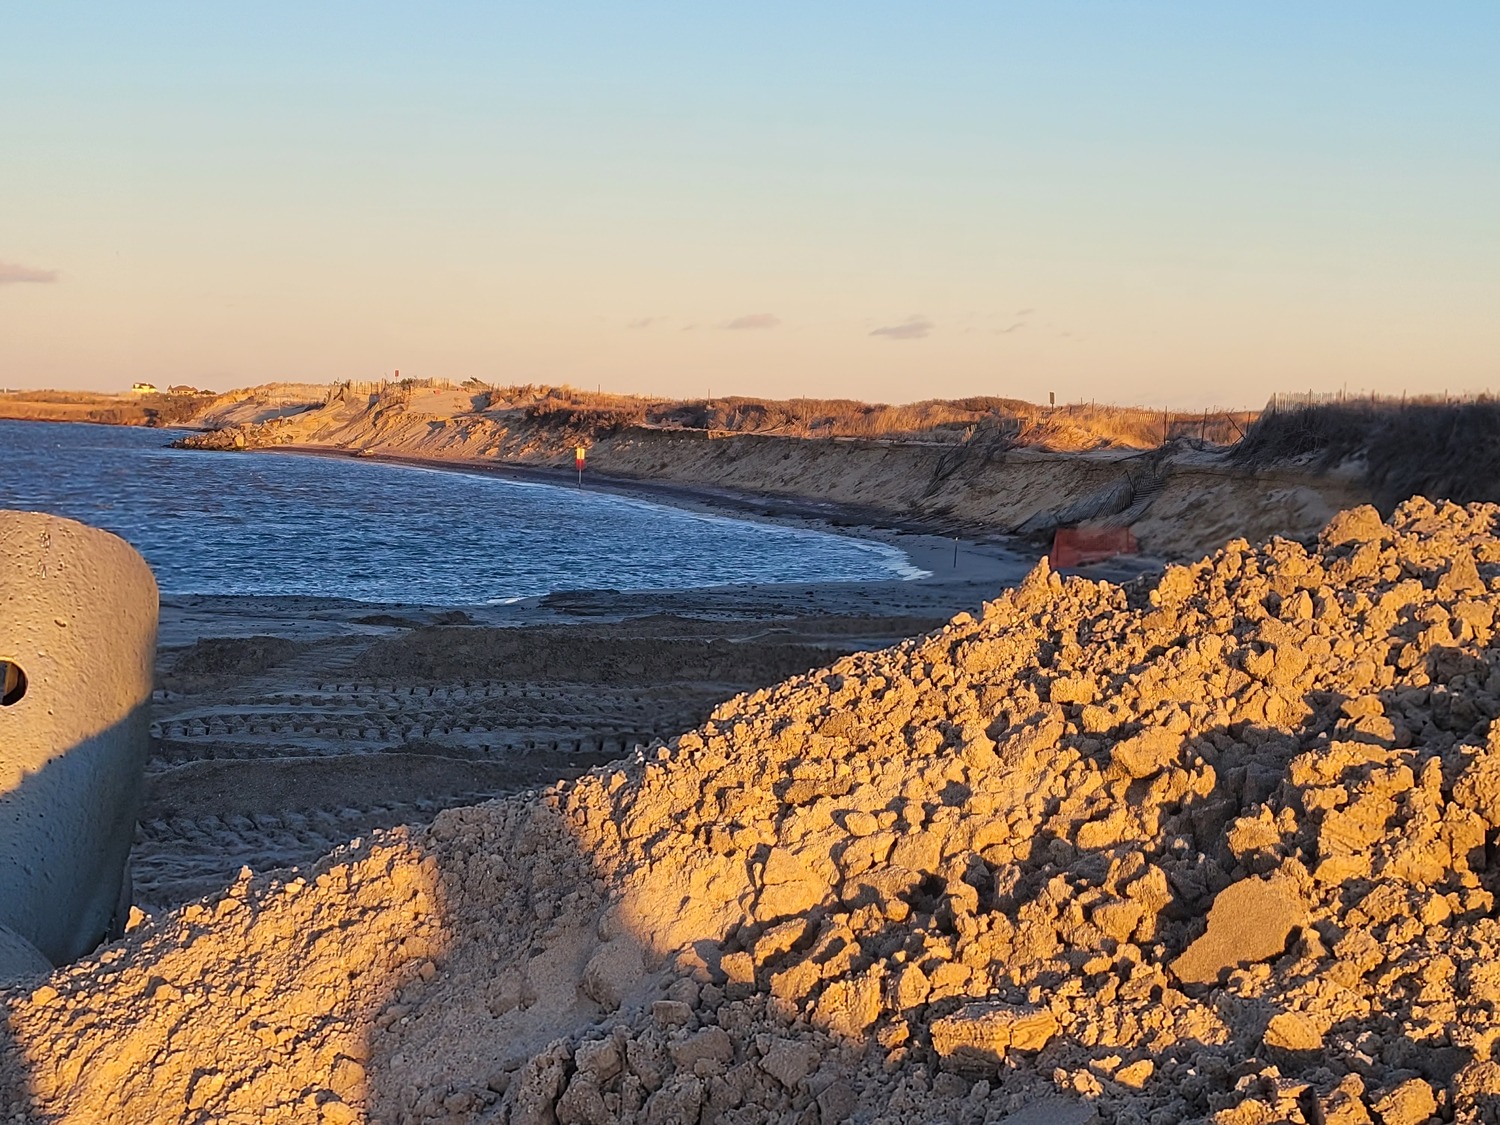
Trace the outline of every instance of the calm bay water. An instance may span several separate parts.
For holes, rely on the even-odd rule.
[[[314,595],[373,601],[455,605],[502,601],[565,589],[666,589],[730,583],[877,580],[911,575],[905,555],[887,546],[818,532],[712,517],[604,493],[372,462],[274,453],[235,454],[166,449],[169,432],[119,427],[0,421],[0,507],[49,511],[111,530],[131,542],[153,566],[163,593]]]

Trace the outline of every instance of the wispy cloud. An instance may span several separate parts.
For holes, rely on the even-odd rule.
[[[921,339],[930,335],[936,326],[925,316],[915,315],[898,324],[880,327],[871,331],[868,335],[894,340],[908,340]]]
[[[738,317],[724,323],[720,326],[726,330],[763,330],[776,328],[782,323],[779,317],[769,313],[757,313]]]
[[[1017,310],[1008,318],[1011,323],[1003,327],[992,328],[993,333],[999,335],[1010,334],[1026,328],[1030,322],[1028,318],[1034,315],[1038,310],[1033,307],[1024,307]]]
[[[0,285],[22,283],[52,283],[58,280],[58,271],[41,269],[0,261]]]
[[[655,324],[659,323],[666,318],[653,316],[641,318],[627,322],[626,328],[639,330],[648,328]]]

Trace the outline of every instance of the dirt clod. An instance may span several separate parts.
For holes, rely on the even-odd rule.
[[[1265,879],[1247,878],[1230,885],[1218,894],[1208,914],[1208,930],[1171,964],[1171,970],[1178,980],[1187,984],[1213,983],[1226,970],[1269,959],[1282,953],[1293,930],[1306,921],[1307,911],[1299,890],[1289,878]]]

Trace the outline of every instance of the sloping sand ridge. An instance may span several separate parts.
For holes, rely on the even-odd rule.
[[[1384,525],[1372,508],[1338,516],[1312,551],[1283,540],[1255,550],[1238,541],[1193,567],[1170,567],[1150,591],[1034,572],[1022,586],[936,632],[735,698],[651,759],[613,765],[538,795],[445,812],[425,831],[396,830],[334,854],[305,880],[247,879],[221,898],[186,906],[9,1002],[5,1075],[11,1112],[72,1121],[746,1122],[1088,1120],[1182,1122],[1500,1120],[1500,1065],[1494,1060],[1500,945],[1488,852],[1500,819],[1500,659],[1493,637],[1500,600],[1500,508],[1409,501]]]

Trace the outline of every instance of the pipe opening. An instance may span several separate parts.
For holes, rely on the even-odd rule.
[[[20,701],[25,695],[27,688],[27,678],[21,666],[12,661],[0,659],[0,706],[10,706]]]

